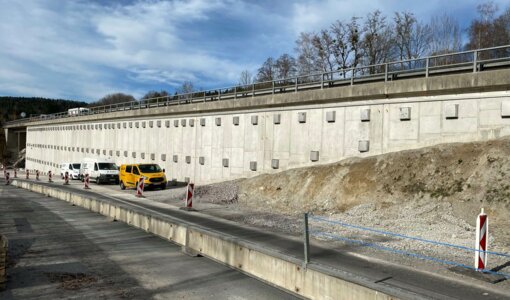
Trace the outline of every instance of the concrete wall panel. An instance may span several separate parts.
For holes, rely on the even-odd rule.
[[[449,142],[464,142],[490,139],[510,135],[510,118],[502,118],[502,101],[509,101],[507,92],[484,93],[373,100],[310,105],[300,107],[276,108],[178,116],[162,116],[158,118],[112,120],[29,126],[27,133],[27,168],[59,172],[55,164],[71,161],[79,161],[85,157],[110,157],[110,150],[116,163],[151,162],[158,163],[167,170],[168,178],[182,181],[187,177],[199,184],[252,176],[263,173],[273,173],[292,168],[332,162],[354,156],[367,156]],[[411,120],[400,120],[400,107],[411,107]],[[458,117],[446,119],[445,111],[458,103]],[[359,141],[369,141],[368,152],[360,152]],[[319,151],[319,161],[311,162],[311,151]],[[370,119],[362,122],[363,112],[370,108]],[[278,159],[278,169],[272,168],[272,159]],[[256,171],[250,170],[250,162],[257,162]],[[275,124],[275,115],[280,115],[279,124]],[[220,127],[216,125],[216,117],[221,119]],[[252,121],[252,116],[257,116],[256,125]],[[166,161],[161,160],[161,154],[166,154]],[[178,155],[178,162],[173,161],[173,155]],[[228,159],[228,166],[224,166],[223,159]],[[306,113],[306,118],[300,118],[300,113]],[[334,121],[327,122],[333,113]],[[186,156],[190,157],[190,163],[186,163]],[[141,158],[140,153],[145,153],[145,159]],[[132,152],[136,152],[136,158],[132,158]],[[204,164],[198,163],[202,156]],[[156,159],[150,159],[153,152]],[[153,128],[148,124],[153,120]],[[161,127],[156,125],[160,119]],[[189,121],[194,120],[194,127]]]

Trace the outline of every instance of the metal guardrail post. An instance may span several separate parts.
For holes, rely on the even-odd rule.
[[[355,75],[354,67],[351,71],[352,75],[351,73],[351,79],[350,81],[351,87],[354,83],[354,73]]]
[[[389,81],[388,80],[388,63],[385,63],[385,82]]]
[[[234,89],[234,99],[237,99],[237,86],[235,86]]]
[[[221,89],[219,89],[218,96],[218,100],[221,100]]]
[[[304,213],[304,263],[303,261],[304,268],[310,261],[309,242],[309,234],[308,217],[308,213]]]
[[[252,97],[256,96],[255,95],[255,85],[253,82],[252,87]]]
[[[322,73],[321,76],[321,89],[323,89],[324,85],[324,75],[326,74]]]
[[[272,81],[272,94],[276,93],[275,92],[275,83],[276,82]]]
[[[297,94],[298,90],[298,77],[296,77],[295,80],[295,91]]]
[[[478,51],[475,50],[473,53],[473,73],[476,73],[477,71],[477,61]]]
[[[425,75],[426,78],[430,77],[429,76],[429,71],[430,59],[428,56],[426,59]]]

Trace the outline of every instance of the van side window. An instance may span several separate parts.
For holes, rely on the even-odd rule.
[[[140,175],[138,168],[135,166],[133,168],[133,174],[138,175]]]
[[[94,165],[94,170],[97,171],[98,171],[98,165],[96,162]]]
[[[132,167],[133,166],[129,165],[127,166],[126,167],[126,173],[131,173],[132,169]]]

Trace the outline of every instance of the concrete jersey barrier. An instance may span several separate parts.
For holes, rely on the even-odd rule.
[[[347,274],[350,279],[340,278],[339,272],[313,264],[303,267],[301,259],[268,249],[223,233],[208,230],[202,227],[161,213],[144,210],[126,202],[119,200],[114,203],[105,199],[100,199],[88,194],[67,191],[59,188],[21,180],[13,180],[13,185],[65,201],[149,232],[182,246],[185,253],[204,256],[224,264],[255,277],[265,282],[305,298],[316,299],[367,299],[376,300],[406,298],[416,298],[416,294],[410,294],[401,290],[397,290],[383,286],[379,286],[368,280],[363,284],[353,282],[364,280]]]

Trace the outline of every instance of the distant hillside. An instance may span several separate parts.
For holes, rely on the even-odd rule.
[[[27,116],[45,114],[50,114],[65,111],[70,108],[87,106],[89,104],[85,102],[57,99],[37,98],[33,97],[31,98],[25,97],[0,97],[0,123],[20,118],[20,113],[25,112]]]

